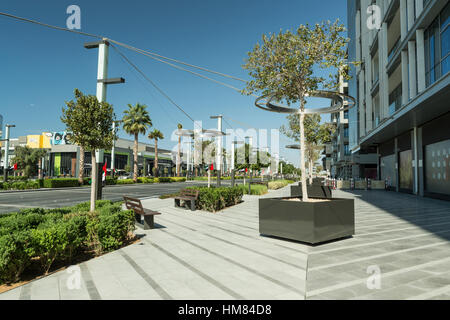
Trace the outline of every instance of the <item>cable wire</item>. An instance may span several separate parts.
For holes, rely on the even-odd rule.
[[[176,103],[161,89],[142,71],[133,63],[120,51],[115,47],[117,46],[112,45],[113,49],[128,63],[138,72],[157,90],[168,100],[184,114],[192,121],[195,122],[195,120],[180,106]]]

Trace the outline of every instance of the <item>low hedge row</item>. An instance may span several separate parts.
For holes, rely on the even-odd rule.
[[[287,186],[288,185],[294,183],[294,181],[290,180],[277,180],[275,181],[269,181],[268,184],[268,188],[271,190],[277,190]]]
[[[80,186],[79,182],[77,178],[57,178],[55,179],[25,180],[19,179],[11,179],[11,181],[5,182],[0,182],[0,190],[21,190],[45,188],[53,188],[76,187]],[[185,177],[162,177],[156,178],[140,177],[138,179],[138,183],[160,183],[183,182],[187,181]],[[115,178],[108,176],[106,179],[106,185],[134,184],[133,179],[125,179],[119,180]],[[83,179],[83,185],[90,185],[91,179],[87,177]]]
[[[266,185],[262,185],[252,184],[250,189],[251,195],[263,195],[267,193],[268,192],[268,188]],[[248,184],[243,185],[243,184],[237,186],[242,190],[244,194],[249,194],[248,185]]]
[[[129,238],[134,228],[134,212],[122,210],[120,202],[115,204],[110,201],[101,200],[96,203],[97,209],[95,213],[89,213],[89,202],[67,208],[45,210],[40,208],[34,209],[26,209],[16,213],[0,216],[0,284],[20,281],[21,275],[28,270],[35,269],[38,264],[40,273],[47,273],[55,263],[69,264],[74,257],[86,252],[93,252],[97,255],[120,248]]]
[[[199,209],[208,211],[213,212],[219,211],[227,207],[235,205],[242,201],[243,193],[242,189],[238,187],[210,187],[212,188],[204,187],[190,187],[187,189],[199,190],[199,195],[197,205]]]

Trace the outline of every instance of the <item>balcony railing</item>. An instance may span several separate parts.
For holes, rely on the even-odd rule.
[[[401,43],[401,38],[400,35],[392,49],[391,50],[388,55],[388,62],[390,62],[394,56],[398,49]]]

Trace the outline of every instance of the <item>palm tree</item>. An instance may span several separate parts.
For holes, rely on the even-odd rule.
[[[155,156],[154,171],[154,175],[157,176],[158,174],[158,140],[161,139],[161,140],[164,139],[164,136],[162,132],[157,129],[154,129],[153,131],[149,133],[148,138],[150,139],[154,139],[155,143]]]
[[[180,173],[181,157],[181,135],[180,133],[178,140],[178,153],[176,167],[177,172],[177,176],[180,177]],[[184,127],[179,122],[177,126],[179,131]]]
[[[134,182],[137,182],[138,168],[138,134],[146,134],[148,128],[152,126],[152,121],[147,110],[146,111],[147,106],[138,103],[134,106],[128,103],[128,110],[124,110],[123,125],[124,131],[129,134],[134,136],[134,165],[133,178]]]

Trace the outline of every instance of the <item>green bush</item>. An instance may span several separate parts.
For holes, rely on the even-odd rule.
[[[154,183],[154,179],[153,178],[145,177],[141,177],[139,178],[138,179],[138,183],[146,183],[144,184]]]
[[[171,182],[185,182],[186,180],[186,178],[184,177],[172,177],[170,178]]]
[[[122,180],[117,180],[116,184],[120,185],[125,184],[134,184],[134,183],[133,179],[120,179]]]
[[[20,190],[35,189],[39,189],[40,185],[39,181],[33,181],[29,180],[31,181],[24,181],[6,182],[2,183],[1,188],[5,190]]]
[[[74,178],[59,178],[55,179],[45,179],[43,184],[44,188],[53,188],[72,187],[78,187],[79,185],[78,179]]]
[[[135,218],[134,213],[132,210],[125,211],[121,210],[121,203],[100,209],[97,214],[92,216],[87,223],[87,230],[89,242],[97,254],[113,251],[121,247],[128,237],[129,233],[134,230],[134,222]]]
[[[30,265],[32,255],[30,233],[26,231],[20,231],[0,236],[0,284],[5,283],[9,284],[20,280],[20,276],[26,268]]]
[[[267,186],[263,185],[253,184],[251,186],[251,195],[263,195],[267,193],[268,191],[268,190]],[[248,184],[244,184],[246,185],[239,185],[238,187],[242,190],[244,194],[248,194]]]
[[[235,205],[242,201],[243,191],[238,187],[218,187],[220,188],[212,187],[211,188],[205,187],[191,187],[187,189],[199,190],[199,195],[197,205],[200,209],[212,212],[216,212],[230,206]]]
[[[158,178],[154,178],[154,182],[157,183],[168,183],[172,182],[171,178],[169,177],[156,177]]]
[[[122,210],[121,203],[113,203],[108,200],[101,200],[96,203],[96,212],[88,214],[89,202],[82,203],[72,207],[53,209],[25,209],[21,211],[0,216],[0,284],[18,281],[20,276],[33,260],[39,261],[42,267],[42,271],[46,273],[51,269],[55,262],[71,262],[72,258],[90,246],[98,253],[107,252],[121,247],[129,237],[129,233],[134,229],[134,212]]]

